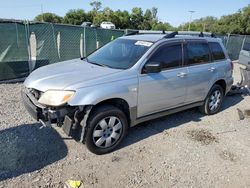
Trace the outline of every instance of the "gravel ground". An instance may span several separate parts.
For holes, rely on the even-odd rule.
[[[82,180],[82,187],[205,187],[250,187],[250,122],[248,118],[240,121],[237,112],[237,108],[243,110],[249,108],[250,96],[244,95],[226,96],[221,112],[212,116],[203,116],[196,109],[192,109],[152,121],[147,122],[130,129],[130,133],[119,149],[112,153],[102,156],[98,156],[91,153],[81,144],[64,135],[60,128],[43,128],[31,118],[25,110],[21,102],[20,95],[22,84],[1,84],[0,90],[0,188],[11,187],[63,187],[64,182],[70,179]],[[239,77],[238,71],[234,76]]]

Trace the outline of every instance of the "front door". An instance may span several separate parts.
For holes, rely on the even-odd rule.
[[[162,46],[152,54],[147,63],[158,62],[162,63],[162,71],[159,73],[145,73],[139,74],[139,80],[138,103],[138,112],[137,116],[141,117],[158,112],[162,111],[179,106],[183,105],[185,100],[186,92],[186,88],[187,68],[182,66],[183,64],[183,48],[181,43],[177,43],[170,45],[164,45]]]

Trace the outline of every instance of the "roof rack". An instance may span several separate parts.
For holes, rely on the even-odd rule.
[[[125,35],[126,36],[136,35],[151,34],[167,34],[163,37],[166,38],[173,38],[177,35],[187,35],[203,37],[209,37],[216,38],[216,35],[214,33],[206,32],[187,31],[173,31],[175,32],[167,31],[156,31],[140,30],[136,30],[138,31],[134,31]]]
[[[171,33],[170,33],[164,36],[164,38],[173,38],[177,35],[189,35],[194,36],[205,37],[209,37],[216,38],[216,35],[214,33],[204,32],[187,31],[176,31]]]
[[[134,31],[125,35],[126,36],[136,35],[151,34],[163,34],[170,33],[165,31],[165,30],[160,31],[156,31],[142,30],[136,30],[138,31]]]

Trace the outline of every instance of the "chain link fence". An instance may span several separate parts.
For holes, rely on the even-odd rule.
[[[98,28],[94,28],[59,24],[46,23],[22,21],[10,20],[0,20],[0,81],[23,78],[29,75],[29,73],[39,67],[53,63],[64,61],[76,58],[84,57],[111,41],[133,30],[110,30]],[[236,35],[217,35],[223,42],[228,51],[229,55],[232,60],[237,60],[241,49],[245,47],[250,47],[250,36]]]
[[[0,81],[23,78],[29,75],[30,72],[42,66],[58,62],[82,57],[86,56],[107,43],[119,37],[124,35],[124,30],[110,30],[98,28],[83,27],[79,26],[68,25],[47,23],[31,22],[18,21],[0,20]]]

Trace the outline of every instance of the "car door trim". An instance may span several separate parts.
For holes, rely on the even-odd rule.
[[[140,117],[138,117],[135,119],[131,119],[131,126],[134,126],[140,123],[151,120],[155,119],[172,114],[182,111],[192,108],[196,107],[201,106],[204,104],[204,101],[200,101],[198,102],[197,102],[182,106],[170,109],[157,112],[155,112],[155,113]],[[137,110],[138,109],[134,109],[133,112],[136,112]],[[136,117],[134,114],[132,117]]]

